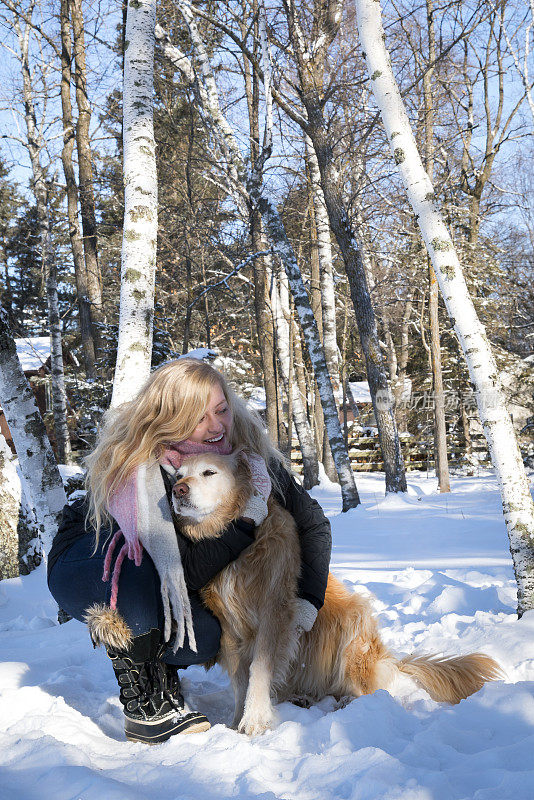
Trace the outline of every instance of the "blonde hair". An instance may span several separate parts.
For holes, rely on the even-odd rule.
[[[156,460],[160,457],[167,443],[183,441],[191,436],[207,409],[213,388],[220,385],[233,415],[231,438],[232,447],[259,454],[272,469],[277,464],[285,464],[284,456],[272,445],[259,415],[248,408],[228,384],[223,374],[205,362],[191,358],[181,358],[166,363],[155,370],[136,396],[116,409],[109,409],[104,416],[95,448],[85,461],[87,468],[86,486],[89,498],[88,521],[94,526],[97,536],[103,523],[112,521],[108,510],[110,498],[127,480],[140,464]],[[270,474],[276,487],[275,475]]]

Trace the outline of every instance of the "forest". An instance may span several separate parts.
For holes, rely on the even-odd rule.
[[[534,728],[534,169],[534,0],[0,0],[0,772],[0,800],[193,800],[532,800]],[[178,435],[173,404],[165,426],[164,392],[153,403],[154,420],[172,441],[150,441],[138,403],[152,377],[208,368],[184,355],[220,369],[250,411],[237,418],[218,378],[204,410]],[[195,454],[208,483],[217,473],[202,458],[240,466],[251,495],[228,511],[229,526],[208,541],[188,542],[183,460]],[[321,688],[288,691],[290,669],[306,676],[316,661],[333,678]],[[95,618],[115,622],[126,614],[120,638],[99,637]],[[95,534],[87,499],[116,527]],[[205,491],[217,515],[231,490]],[[250,652],[233,635],[244,619]],[[110,485],[125,463],[131,468],[123,484]],[[217,436],[206,420],[222,415]],[[248,420],[247,441],[234,420]],[[268,448],[261,424],[281,455]]]
[[[357,471],[382,471],[387,492],[405,491],[407,471],[436,470],[440,492],[450,491],[450,474],[474,474],[491,463],[499,476],[516,573],[529,555],[533,513],[524,468],[533,466],[533,267],[532,140],[534,121],[531,56],[534,8],[520,0],[419,2],[345,0],[205,2],[84,3],[80,0],[0,0],[3,58],[0,166],[0,339],[0,400],[4,416],[1,456],[3,578],[29,570],[47,547],[65,497],[56,464],[83,467],[104,410],[133,397],[153,367],[194,350],[216,361],[243,396],[259,407],[272,440],[286,455],[309,489],[319,482],[320,468],[341,487],[344,511],[358,504]],[[23,373],[16,348],[34,351],[49,336],[51,345],[32,372]],[[525,575],[525,608],[530,606],[530,580]]]

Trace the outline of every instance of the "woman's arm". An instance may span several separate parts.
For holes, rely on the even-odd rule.
[[[189,590],[197,590],[203,587],[220,571],[239,556],[242,551],[253,543],[255,527],[253,523],[249,523],[242,520],[237,520],[231,523],[216,539],[204,539],[197,542],[193,542],[178,532],[177,534],[178,542],[186,584]]]
[[[294,518],[298,531],[301,550],[301,571],[299,579],[298,592],[299,596],[313,604],[317,609],[321,608],[324,602],[329,569],[331,550],[331,531],[330,524],[318,502],[309,495],[286,470],[281,469],[277,475],[283,497],[277,497]]]
[[[255,525],[242,520],[236,520],[216,539],[208,539],[197,542],[193,542],[178,533],[177,537],[186,585],[191,590],[198,590],[211,580],[218,572],[238,557],[240,553],[254,542]],[[60,524],[49,555],[48,566],[49,573],[59,555],[81,536],[95,536],[95,529],[85,523],[87,504],[84,500],[79,500],[71,505],[65,506]],[[107,527],[100,533],[100,542],[104,543],[107,539],[110,531]],[[112,527],[112,533],[119,528],[115,521]],[[144,558],[149,557],[145,551]]]

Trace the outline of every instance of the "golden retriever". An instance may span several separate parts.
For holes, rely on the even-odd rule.
[[[250,735],[261,733],[274,723],[273,701],[294,700],[310,703],[330,694],[337,698],[356,697],[389,687],[398,672],[408,674],[436,700],[455,703],[480,689],[485,682],[499,677],[501,671],[494,659],[479,653],[455,657],[413,656],[397,659],[382,643],[369,601],[357,593],[350,593],[335,576],[329,575],[325,601],[310,632],[296,635],[295,624],[297,588],[300,560],[298,533],[292,516],[270,496],[268,503],[269,515],[256,531],[254,542],[202,589],[202,600],[218,618],[222,627],[221,647],[217,659],[229,673],[235,694],[234,727]],[[239,517],[253,488],[246,458],[238,453],[230,456],[200,455],[188,458],[178,470],[173,488],[173,509],[184,534],[193,540],[218,536],[231,521]]]

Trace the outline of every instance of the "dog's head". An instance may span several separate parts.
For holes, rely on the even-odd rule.
[[[194,538],[202,538],[219,534],[231,521],[239,516],[252,490],[248,465],[241,453],[224,456],[215,453],[197,455],[187,458],[176,472],[172,493],[172,506],[184,533]]]

